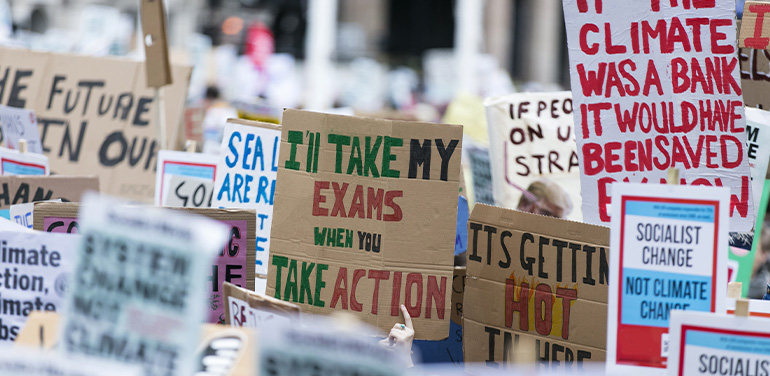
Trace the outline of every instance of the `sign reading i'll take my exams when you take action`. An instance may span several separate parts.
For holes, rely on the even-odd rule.
[[[335,310],[347,310],[384,332],[400,319],[399,305],[404,303],[415,324],[416,338],[438,340],[448,337],[454,248],[462,139],[462,126],[371,119],[289,110],[284,111],[273,223],[267,295],[299,304],[304,312],[329,313]]]

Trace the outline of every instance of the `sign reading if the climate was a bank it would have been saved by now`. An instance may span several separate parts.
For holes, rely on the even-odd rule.
[[[569,49],[576,133],[580,160],[584,221],[595,224],[609,224],[612,182],[665,183],[668,169],[680,169],[681,184],[730,188],[730,232],[750,232],[755,221],[749,166],[746,155],[746,124],[741,83],[741,69],[736,45],[735,0],[668,1],[652,0],[564,0],[563,4]]]
[[[724,313],[726,305],[728,213],[729,192],[728,188],[616,183],[613,187],[613,218],[611,230],[611,248],[616,252],[610,263],[610,284],[607,337],[607,372],[638,374],[664,374],[670,349],[668,330],[671,310],[679,310]]]
[[[449,336],[450,306],[462,142],[462,126],[371,119],[288,110],[284,112],[278,168],[267,295],[299,304],[304,312],[327,314],[337,310],[346,310],[383,331],[390,330],[394,323],[401,321],[399,306],[404,303],[412,318],[418,339],[440,340]]]

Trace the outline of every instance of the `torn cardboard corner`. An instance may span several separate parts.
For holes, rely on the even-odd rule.
[[[749,48],[763,50],[770,48],[770,2],[762,1],[745,1],[739,37],[739,48]]]
[[[243,289],[231,283],[225,282],[222,286],[225,299],[225,304],[226,324],[233,326],[247,326],[245,325],[237,325],[232,319],[234,315],[239,313],[232,311],[233,307],[239,306],[244,304],[251,309],[263,312],[267,314],[273,314],[281,316],[293,321],[299,320],[301,311],[300,306],[263,295],[258,294],[252,290]]]
[[[441,340],[448,337],[452,308],[452,288],[462,140],[462,126],[362,118],[292,110],[285,110],[283,120],[271,236],[267,295],[300,305],[303,311],[315,314],[329,314],[337,310],[345,310],[378,329],[380,333],[387,333],[395,324],[404,322],[399,307],[404,303],[413,319],[416,339]]]
[[[603,360],[606,344],[607,306],[610,232],[608,228],[537,215],[477,203],[470,217],[467,274],[463,306],[464,322],[465,362],[494,362],[513,361],[510,357],[501,358],[504,347],[509,350],[511,336],[538,339],[540,347],[559,346],[548,350],[570,351],[574,360]],[[559,360],[557,356],[549,357],[549,363]],[[490,344],[500,347],[489,351]],[[494,354],[495,359],[489,359],[490,354]]]

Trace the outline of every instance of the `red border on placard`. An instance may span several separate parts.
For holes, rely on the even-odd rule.
[[[770,333],[763,333],[716,328],[706,327],[691,325],[681,325],[680,341],[679,362],[678,375],[683,375],[684,361],[686,338],[687,332],[691,330],[698,331],[734,335],[757,337],[770,338]]]
[[[213,172],[214,177],[211,180],[215,179],[216,175],[216,164],[197,163],[189,162],[171,161],[167,160],[163,162],[160,186],[160,201],[159,205],[163,207],[163,188],[165,173],[165,169],[167,164],[185,165],[189,166],[206,167],[213,167],[214,171]]]
[[[9,163],[25,166],[41,168],[43,169],[43,173],[45,174],[46,170],[45,166],[43,165],[33,163],[17,161],[16,160],[8,159],[5,157],[0,157],[0,171],[1,169],[3,174],[5,171],[3,167],[2,167],[5,162],[11,162]]]
[[[625,220],[626,216],[626,201],[656,202],[714,206],[715,212],[714,245],[712,275],[716,276],[717,272],[719,221],[719,201],[707,200],[679,199],[632,196],[623,196],[621,202],[621,213],[619,259],[620,265],[617,282],[618,290],[618,311],[616,341],[617,341],[615,362],[620,365],[638,366],[658,368],[666,368],[666,358],[660,357],[661,336],[669,331],[665,328],[622,324],[623,264]],[[717,282],[712,280],[711,312],[715,312]],[[641,358],[650,359],[646,362],[635,360],[621,360],[622,357],[627,357],[639,354]],[[640,354],[645,351],[653,350],[655,354]],[[634,342],[626,344],[621,339],[625,338]]]

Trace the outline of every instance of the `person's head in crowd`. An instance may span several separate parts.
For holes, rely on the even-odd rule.
[[[548,216],[560,218],[564,218],[570,214],[573,208],[572,201],[566,192],[557,184],[545,179],[533,182],[526,190],[531,194],[532,198],[527,195],[522,195],[517,206],[517,210]]]

